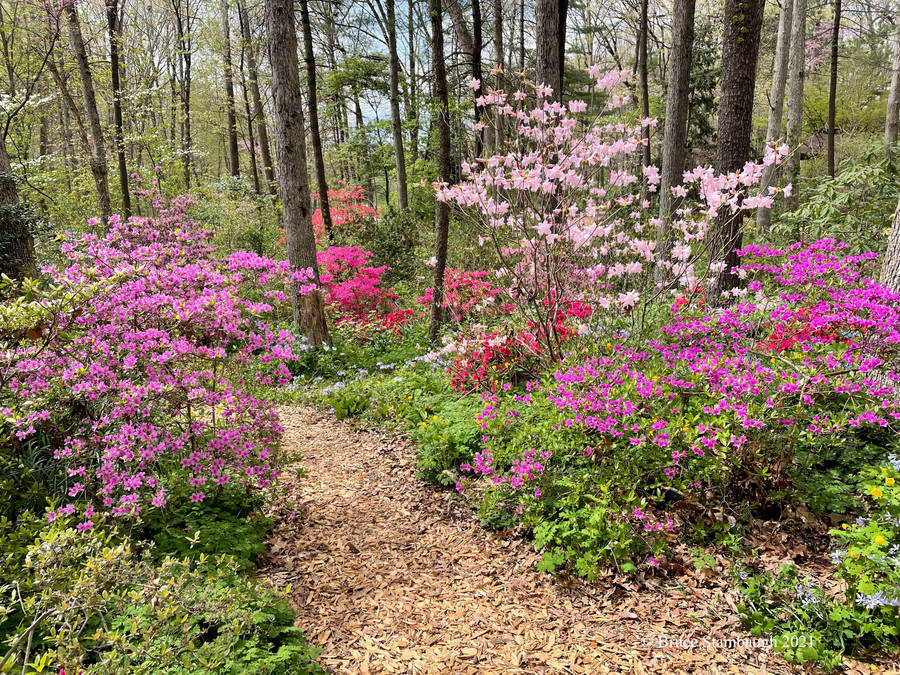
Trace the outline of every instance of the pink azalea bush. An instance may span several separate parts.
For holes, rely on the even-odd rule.
[[[40,433],[53,448],[53,457],[67,475],[69,502],[48,513],[50,519],[79,513],[79,529],[90,529],[97,516],[135,516],[145,508],[165,506],[170,480],[189,482],[193,501],[203,501],[229,482],[253,488],[268,486],[279,474],[277,451],[282,431],[275,410],[251,393],[253,387],[285,383],[291,378],[285,363],[293,359],[301,346],[290,331],[276,327],[291,292],[310,292],[309,271],[293,272],[288,264],[241,251],[219,259],[210,243],[211,233],[184,216],[191,199],[182,195],[166,206],[155,196],[159,217],[122,220],[113,215],[104,235],[59,235],[64,264],[43,269],[53,286],[29,299],[8,300],[0,306],[5,333],[0,336],[0,419],[19,442]]]
[[[741,270],[748,280],[745,297],[728,307],[712,312],[692,302],[676,303],[655,338],[645,342],[629,341],[625,336],[601,346],[600,354],[571,353],[548,381],[528,383],[524,391],[486,393],[480,418],[484,445],[474,461],[464,466],[460,490],[479,477],[536,530],[552,561],[574,560],[589,572],[601,561],[636,557],[657,565],[679,531],[713,504],[767,504],[773,491],[790,486],[792,464],[797,454],[847,444],[861,428],[900,430],[898,351],[900,344],[900,296],[874,281],[876,254],[848,255],[845,246],[831,239],[779,249],[750,245],[743,250]],[[616,546],[608,538],[590,542],[587,526],[564,528],[560,521],[593,517],[602,511],[606,528],[618,522]],[[792,327],[790,342],[785,342],[785,326]]]
[[[462,270],[448,267],[445,272],[443,295],[443,306],[446,318],[449,322],[458,323],[466,319],[473,313],[480,310],[480,313],[489,316],[496,316],[508,314],[514,309],[510,303],[499,301],[502,291],[494,286],[489,280],[491,273],[486,270]],[[428,287],[422,296],[417,298],[417,303],[429,308],[433,297],[433,289]]]
[[[657,233],[661,224],[647,197],[658,190],[659,172],[655,166],[641,166],[642,128],[656,124],[652,119],[630,119],[621,111],[628,99],[615,92],[627,75],[616,70],[603,76],[595,66],[588,71],[596,80],[597,94],[606,98],[611,115],[592,123],[584,119],[587,103],[576,99],[565,104],[551,100],[549,87],[528,84],[511,93],[490,89],[477,98],[476,104],[495,109],[509,139],[503,152],[463,163],[464,180],[455,185],[436,184],[438,198],[467,210],[480,229],[479,242],[494,252],[499,284],[507,297],[541,334],[545,358],[555,362],[561,354],[558,316],[572,300],[582,302],[594,309],[596,323],[618,324],[621,317],[640,317],[654,301],[676,288],[691,288],[720,273],[724,266],[706,255],[710,225],[720,214],[739,219],[745,211],[770,203],[779,189],[771,188],[763,196],[754,192],[765,165],[777,162],[788,151],[785,146],[769,148],[763,163],[748,163],[741,171],[720,175],[707,166],[684,173],[684,184],[671,189],[683,202],[669,225],[671,245],[657,249]],[[498,117],[492,112],[483,117],[492,121]],[[472,81],[471,86],[480,90],[480,82]]]
[[[325,304],[335,324],[357,329],[363,339],[372,329],[399,330],[413,317],[413,310],[398,307],[396,301],[398,296],[390,289],[381,286],[382,276],[390,268],[386,266],[371,267],[367,264],[374,254],[358,246],[333,246],[317,253],[317,260],[320,270],[320,281],[325,292]]]
[[[329,208],[333,229],[344,233],[355,230],[367,219],[379,217],[378,210],[367,204],[363,187],[347,185],[342,182],[340,188],[328,190]],[[324,222],[321,209],[316,209],[312,216],[313,229],[318,243],[325,237]],[[313,198],[318,198],[319,194],[313,192]]]

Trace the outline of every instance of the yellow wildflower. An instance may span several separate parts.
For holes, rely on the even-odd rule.
[[[874,541],[876,545],[880,546],[885,545],[886,541],[885,537],[880,534],[878,534],[874,539]]]
[[[885,484],[891,486],[895,484],[895,479],[891,476],[889,476],[884,479]]]
[[[877,499],[882,497],[883,495],[883,491],[875,486],[870,492],[870,493],[873,497]]]

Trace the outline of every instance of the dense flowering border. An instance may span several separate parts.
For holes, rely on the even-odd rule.
[[[309,271],[292,271],[288,264],[244,252],[216,259],[210,233],[184,215],[191,198],[181,195],[165,206],[157,198],[159,217],[123,221],[113,215],[105,235],[59,235],[66,267],[48,266],[42,271],[54,284],[34,299],[0,304],[0,324],[17,329],[0,335],[0,423],[20,442],[40,431],[54,449],[54,458],[64,466],[69,478],[68,496],[75,501],[48,514],[51,519],[81,510],[81,530],[91,528],[95,514],[135,515],[147,506],[163,507],[167,497],[166,480],[190,481],[194,501],[201,501],[227,483],[237,481],[249,488],[267,486],[278,474],[277,450],[282,430],[270,405],[248,393],[251,386],[287,382],[290,376],[286,366],[302,345],[290,331],[276,328],[273,320],[292,292],[305,293],[315,288]]]

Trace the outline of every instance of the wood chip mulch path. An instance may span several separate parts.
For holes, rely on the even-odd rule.
[[[281,496],[270,507],[277,524],[259,574],[277,585],[292,585],[290,599],[299,613],[296,623],[324,650],[319,662],[333,673],[690,673],[789,673],[797,670],[766,648],[707,644],[715,640],[752,639],[740,627],[727,581],[698,574],[647,581],[640,590],[624,577],[589,584],[565,585],[533,569],[538,558],[529,542],[512,532],[485,531],[452,491],[437,491],[416,478],[413,449],[406,440],[378,431],[362,430],[306,407],[281,409],[287,449],[299,455],[307,476],[300,478],[288,467]],[[308,517],[297,511],[291,502],[307,505]]]

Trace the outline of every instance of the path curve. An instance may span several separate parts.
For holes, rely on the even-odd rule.
[[[287,450],[303,457],[301,465],[309,474],[298,480],[290,467],[284,474],[288,499],[308,505],[309,517],[304,521],[277,502],[271,509],[277,522],[260,575],[279,585],[292,585],[291,602],[298,611],[297,624],[324,650],[319,662],[333,673],[697,673],[785,673],[793,670],[776,655],[755,647],[704,647],[703,639],[749,638],[737,622],[732,601],[717,581],[706,585],[694,579],[661,580],[658,589],[638,592],[627,583],[565,586],[533,570],[537,557],[527,542],[511,533],[490,532],[481,527],[452,491],[438,490],[417,480],[410,443],[380,431],[361,430],[309,408],[281,408]],[[660,648],[662,639],[680,643]]]

